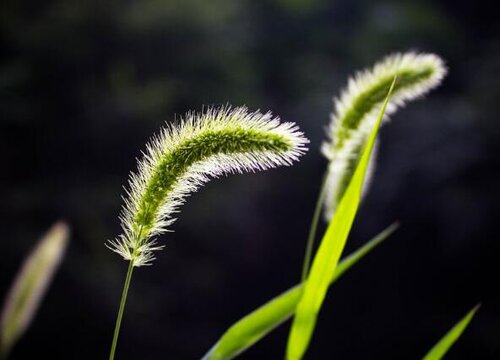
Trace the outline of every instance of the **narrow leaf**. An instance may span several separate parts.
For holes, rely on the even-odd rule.
[[[358,208],[365,176],[378,129],[397,78],[394,78],[377,120],[362,154],[353,176],[342,198],[317,252],[312,265],[310,273],[305,284],[301,299],[298,304],[288,340],[286,356],[288,360],[300,360],[307,349],[314,330],[318,314],[327,292],[330,280],[336,270],[337,264],[343,250]]]
[[[232,359],[253,345],[258,341],[293,315],[301,294],[303,288],[303,284],[299,284],[276,297],[252,312],[231,326],[222,336],[213,348],[204,356],[203,360],[227,360]],[[398,226],[397,224],[392,224],[372,239],[366,244],[339,262],[335,273],[330,282],[332,284],[339,278],[349,269],[394,232]]]
[[[472,309],[451,329],[447,333],[429,352],[422,360],[441,360],[451,347],[458,339],[467,327],[478,310],[480,306],[479,304]]]
[[[54,274],[62,258],[67,243],[69,230],[67,225],[63,223],[57,223],[48,231],[25,261],[12,286],[7,296],[0,318],[0,354],[6,357],[11,348],[27,329],[30,324]]]

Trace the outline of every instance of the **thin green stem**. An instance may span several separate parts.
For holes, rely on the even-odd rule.
[[[301,281],[304,282],[307,278],[310,266],[311,261],[314,242],[316,235],[320,216],[326,194],[326,174],[323,178],[321,187],[316,203],[309,231],[306,248],[303,264],[302,270]]]
[[[115,354],[122,319],[126,302],[129,286],[130,288],[131,279],[134,266],[133,267],[133,262],[131,259],[128,269],[124,285],[121,299],[118,313],[116,321],[113,339],[110,353],[109,360],[114,360]]]

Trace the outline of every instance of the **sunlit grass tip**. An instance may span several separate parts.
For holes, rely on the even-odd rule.
[[[121,255],[124,259],[132,261],[134,266],[149,265],[154,258],[153,252],[162,248],[154,238],[167,230],[175,220],[174,215],[187,196],[210,179],[225,174],[262,170],[283,165],[290,165],[305,152],[308,141],[294,123],[282,123],[269,112],[249,112],[246,107],[231,108],[227,105],[217,108],[210,107],[199,113],[190,112],[181,120],[179,125],[166,125],[147,145],[142,158],[138,163],[138,171],[131,174],[126,192],[125,204],[120,217],[123,231],[122,235],[107,244],[109,248]]]
[[[473,308],[457,323],[442,337],[424,357],[422,360],[441,360],[447,353],[450,349],[458,340],[469,325],[472,320],[479,309],[481,305],[480,303]]]
[[[409,101],[421,97],[440,84],[446,74],[447,70],[442,59],[436,55],[412,52],[389,55],[369,69],[358,72],[351,78],[339,97],[334,99],[334,107],[328,132],[328,140],[322,144],[322,152],[329,161],[324,206],[325,220],[330,220],[352,176],[365,144],[386,96],[386,92],[395,76],[398,78],[384,117],[384,122],[399,108]],[[368,182],[374,167],[372,153],[372,159],[365,183]]]

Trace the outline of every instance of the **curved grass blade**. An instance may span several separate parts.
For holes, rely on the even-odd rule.
[[[63,256],[67,244],[69,231],[68,226],[64,223],[57,223],[47,232],[30,255],[26,259],[9,292],[2,311],[0,319],[0,357],[7,357],[10,350],[27,329],[30,324],[56,270]]]
[[[338,262],[344,247],[360,202],[361,194],[366,173],[380,123],[384,115],[385,110],[396,81],[394,78],[378,118],[367,142],[353,176],[344,194],[323,238],[315,257],[294,317],[288,340],[286,356],[287,360],[298,360],[302,358],[307,349],[314,330],[318,314],[326,295],[331,277],[335,273]]]
[[[429,352],[422,360],[441,360],[451,347],[458,339],[467,327],[480,307],[480,303],[472,309],[451,329],[447,333]]]
[[[203,358],[203,360],[227,360],[232,359],[253,345],[270,332],[288,319],[293,315],[303,289],[303,284],[300,284],[279,295],[241,319],[230,327],[213,347]],[[330,282],[331,285],[349,269],[387,238],[397,229],[398,225],[395,223],[385,229],[360,248],[339,262],[335,273]]]

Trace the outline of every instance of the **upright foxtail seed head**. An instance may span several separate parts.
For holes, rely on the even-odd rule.
[[[280,123],[277,117],[272,117],[271,113],[249,112],[245,107],[233,108],[227,107],[209,108],[201,113],[188,113],[178,126],[168,125],[146,145],[146,151],[138,164],[137,172],[131,174],[125,200],[125,205],[120,216],[123,232],[118,238],[109,242],[108,247],[119,254],[125,259],[132,261],[134,266],[149,265],[154,258],[153,251],[163,248],[156,243],[154,237],[164,232],[175,220],[173,216],[188,195],[211,178],[226,174],[263,170],[282,165],[290,165],[305,152],[308,141],[294,123]]]
[[[325,198],[324,209],[325,221],[330,220],[352,176],[368,137],[376,120],[393,79],[397,75],[397,80],[391,98],[386,110],[384,122],[388,119],[388,115],[393,113],[407,102],[422,96],[440,84],[446,73],[446,68],[442,59],[434,54],[420,54],[412,52],[402,54],[398,53],[386,57],[372,68],[356,73],[354,77],[350,78],[347,86],[341,93],[340,97],[334,99],[334,107],[328,132],[329,140],[322,145],[322,152],[329,161],[326,183],[327,188]],[[373,171],[375,152],[373,152],[370,164],[370,170],[367,174],[366,183],[368,183]]]

